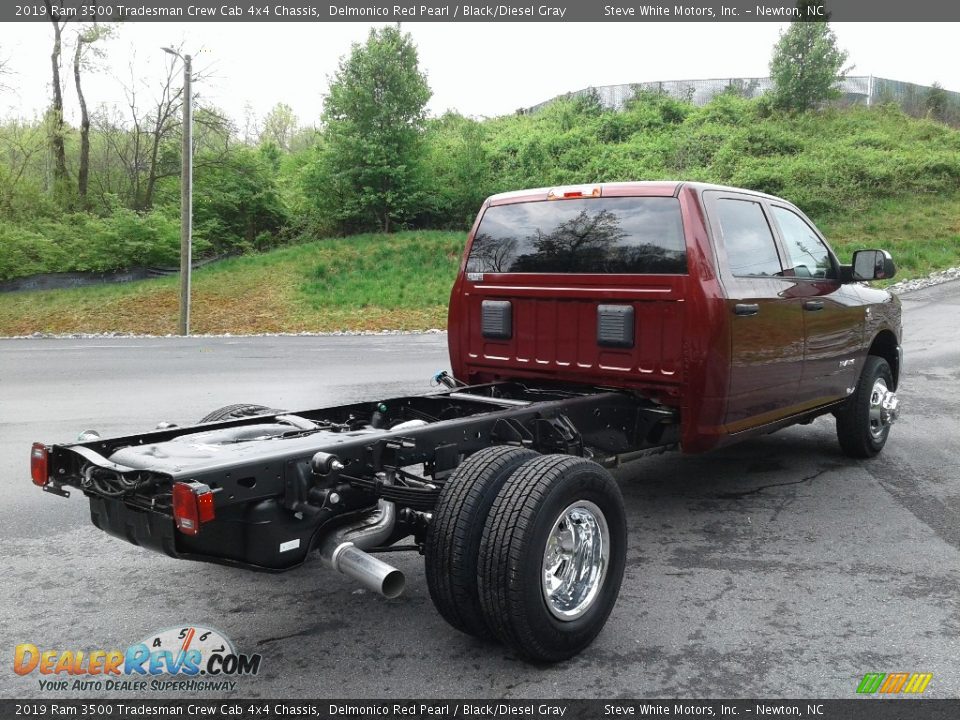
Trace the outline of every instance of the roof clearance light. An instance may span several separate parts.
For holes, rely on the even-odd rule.
[[[33,443],[31,453],[31,474],[32,482],[39,487],[43,487],[47,484],[49,476],[49,449],[42,443]]]
[[[602,193],[602,187],[598,185],[596,186],[572,186],[553,188],[547,193],[547,199],[551,200],[564,199],[594,197],[600,197]]]
[[[173,514],[177,529],[186,535],[193,536],[198,534],[202,523],[212,521],[215,517],[213,498],[214,493],[207,485],[197,482],[177,482],[173,484],[172,495]]]

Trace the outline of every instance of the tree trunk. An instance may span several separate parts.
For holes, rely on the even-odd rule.
[[[151,143],[148,173],[146,187],[140,208],[142,210],[150,210],[152,206],[153,198],[158,172],[158,163],[160,146],[162,139],[163,132],[160,124],[160,112],[158,108],[157,117],[157,124],[151,135]]]
[[[85,41],[78,36],[74,60],[74,77],[81,113],[80,142],[80,154],[78,172],[78,193],[81,204],[86,206],[89,172],[89,138],[90,122],[87,107],[81,85],[81,74],[80,70],[82,50]]]
[[[61,41],[62,27],[58,18],[54,14],[49,0],[44,0],[51,23],[54,29],[54,43],[51,55],[53,101],[51,120],[52,124],[50,140],[54,156],[55,167],[54,172],[55,186],[61,186],[67,178],[64,133],[63,110],[63,99],[59,67],[61,54]]]

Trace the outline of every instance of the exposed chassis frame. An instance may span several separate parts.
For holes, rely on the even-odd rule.
[[[142,491],[111,498],[84,481],[84,469],[92,466],[121,475],[143,477],[146,473],[112,463],[108,457],[121,448],[162,443],[187,434],[274,422],[286,412],[188,427],[167,428],[143,434],[51,447],[49,491],[65,495],[64,485],[79,488],[90,498],[93,523],[110,534],[175,556],[267,570],[282,570],[299,565],[327,530],[369,511],[382,497],[397,504],[399,523],[387,545],[413,534],[418,543],[403,548],[419,547],[443,481],[466,456],[491,445],[509,444],[529,447],[541,452],[586,456],[608,466],[651,452],[661,452],[677,444],[678,413],[630,392],[592,387],[510,383],[491,383],[424,395],[358,403],[293,413],[334,432],[296,432],[254,444],[239,458],[229,454],[198,466],[150,473]],[[174,531],[168,489],[178,480],[204,483],[216,492],[216,520],[192,538]],[[295,552],[272,549],[297,542]],[[404,469],[422,465],[422,473],[415,475]],[[394,431],[388,428],[401,422],[407,426]],[[424,422],[410,427],[410,419]]]

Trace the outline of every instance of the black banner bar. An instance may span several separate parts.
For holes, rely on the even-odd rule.
[[[941,0],[830,0],[824,5],[812,4],[802,12],[793,1],[747,0],[693,0],[677,2],[643,2],[639,0],[498,0],[464,2],[430,0],[389,2],[384,0],[236,0],[232,2],[192,0],[51,0],[50,10],[42,0],[5,0],[0,6],[0,22],[49,22],[50,16],[72,21],[177,22],[494,22],[658,22],[662,21],[737,22],[789,21],[802,17],[813,20],[828,18],[833,21],[939,22],[960,20],[960,3]]]
[[[697,718],[755,718],[782,717],[812,720],[952,720],[960,716],[960,700],[946,700],[911,698],[886,699],[864,697],[848,700],[797,699],[657,700],[447,700],[267,700],[263,699],[185,700],[92,699],[86,700],[0,700],[0,716],[4,719],[60,720],[65,717],[119,720],[165,717],[206,718],[210,720],[239,720],[271,718],[322,718],[326,720],[469,720],[541,718],[556,718],[562,720],[596,720],[646,717]]]

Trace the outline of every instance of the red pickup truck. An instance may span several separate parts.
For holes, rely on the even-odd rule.
[[[867,459],[881,450],[899,411],[896,390],[901,364],[900,304],[894,296],[862,282],[893,277],[894,262],[883,250],[860,250],[843,266],[808,217],[783,199],[739,189],[685,182],[637,182],[530,190],[494,196],[485,202],[470,234],[451,297],[448,327],[452,372],[435,376],[444,389],[427,394],[293,412],[242,404],[219,409],[190,427],[162,423],[149,432],[107,439],[90,430],[70,444],[35,443],[30,453],[33,483],[63,497],[74,487],[86,494],[96,526],[124,540],[182,558],[268,571],[296,568],[316,549],[323,564],[390,598],[401,594],[406,579],[377,554],[412,550],[424,554],[426,583],[436,608],[453,627],[476,636],[497,638],[530,659],[557,662],[592,643],[614,607],[625,567],[627,524],[620,492],[607,468],[669,449],[699,452],[833,413],[841,449],[850,456]]]
[[[888,424],[896,415],[895,389],[901,364],[900,304],[895,296],[855,281],[890,278],[896,270],[884,251],[859,251],[850,267],[841,264],[813,223],[788,201],[745,190],[694,183],[656,182],[521,191],[490,197],[472,231],[465,262],[451,295],[449,344],[454,376],[472,383],[509,378],[545,378],[629,389],[680,411],[681,445],[685,452],[699,452],[828,412],[847,407],[861,377],[871,378],[859,388],[875,395],[869,432],[863,432],[856,413],[839,413],[838,434],[845,453],[870,457],[882,448]],[[491,333],[483,322],[511,322],[510,332]]]

